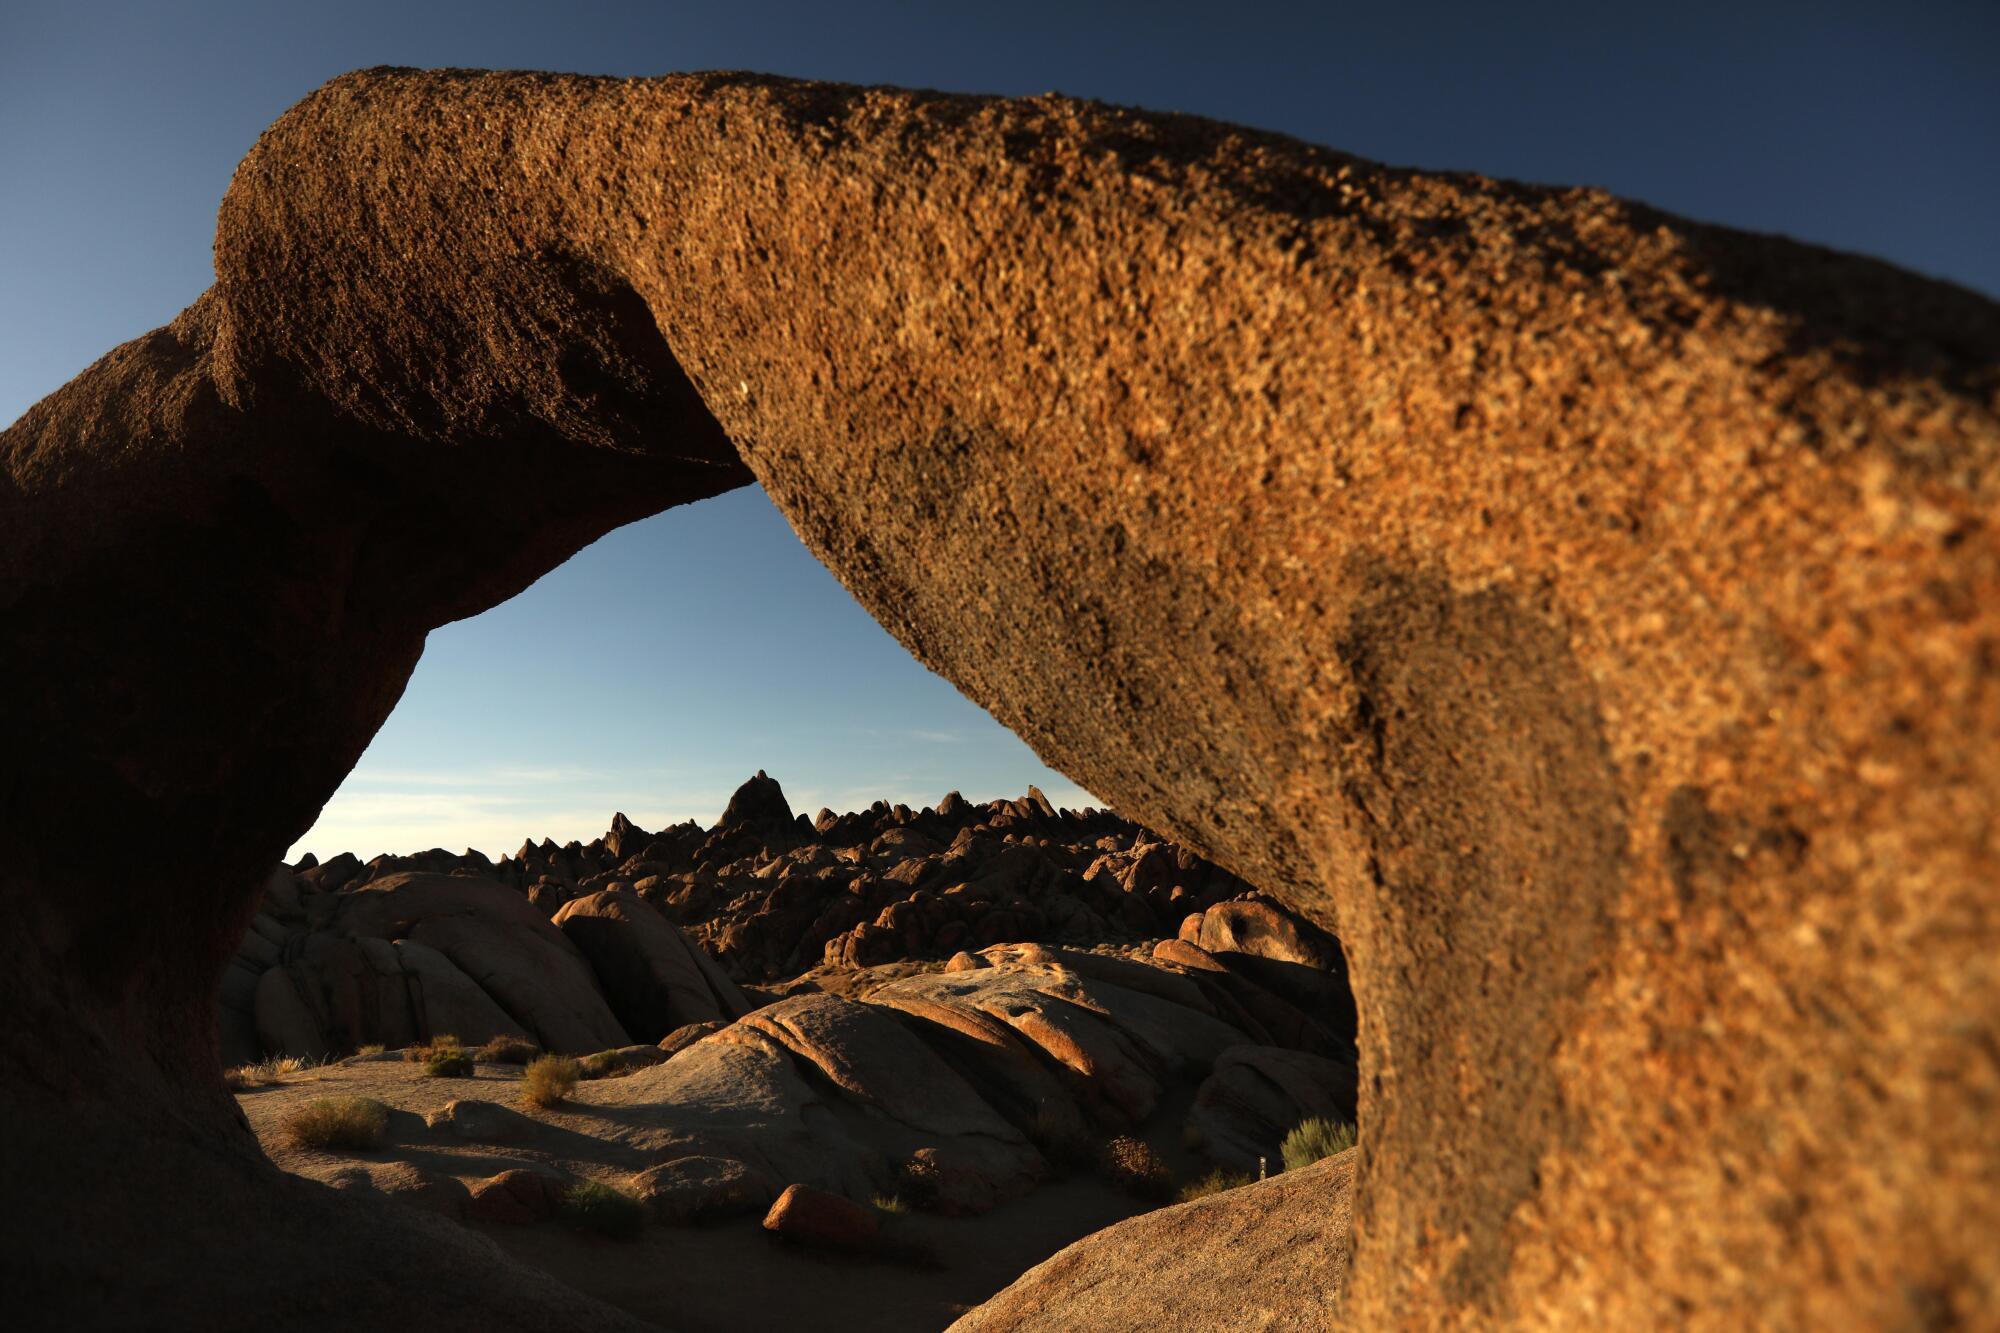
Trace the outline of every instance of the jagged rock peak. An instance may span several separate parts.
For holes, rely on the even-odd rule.
[[[751,823],[792,822],[793,815],[779,783],[760,769],[754,776],[742,784],[732,796],[717,828],[728,828]]]

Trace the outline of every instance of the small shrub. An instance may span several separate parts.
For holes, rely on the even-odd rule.
[[[1281,1151],[1285,1170],[1296,1170],[1356,1146],[1357,1132],[1354,1125],[1317,1117],[1300,1122],[1283,1140]]]
[[[532,1042],[517,1037],[499,1036],[488,1041],[474,1053],[479,1062],[501,1064],[526,1065],[541,1054],[540,1048]]]
[[[474,1064],[472,1055],[461,1048],[435,1050],[425,1062],[424,1074],[428,1077],[462,1077],[469,1078],[474,1076]]]
[[[461,1052],[462,1046],[458,1038],[450,1034],[439,1034],[433,1036],[429,1042],[411,1046],[404,1051],[404,1060],[411,1062],[427,1064],[438,1056]]]
[[[318,1149],[372,1149],[380,1146],[385,1139],[388,1122],[388,1107],[376,1099],[359,1097],[316,1098],[288,1114],[282,1122],[281,1129],[287,1140],[296,1147]]]
[[[1171,1170],[1152,1147],[1136,1137],[1122,1134],[1106,1142],[1098,1155],[1098,1170],[1105,1180],[1120,1190],[1135,1197],[1155,1202],[1167,1202],[1175,1197],[1176,1187]]]
[[[893,1216],[901,1216],[909,1213],[910,1205],[897,1195],[878,1194],[873,1195],[873,1205],[879,1212]]]
[[[564,1196],[561,1213],[564,1220],[578,1229],[620,1240],[631,1240],[638,1236],[646,1219],[646,1206],[637,1199],[611,1186],[596,1181],[584,1181],[570,1188]]]
[[[1247,1173],[1218,1169],[1181,1189],[1177,1201],[1184,1203],[1253,1183],[1253,1178]]]
[[[386,1047],[380,1043],[369,1043],[357,1047],[351,1054],[355,1057],[365,1057],[383,1054]]]
[[[523,1097],[529,1104],[540,1107],[551,1107],[561,1103],[574,1089],[583,1074],[577,1061],[566,1056],[544,1055],[531,1061],[525,1068],[523,1079]]]
[[[261,1062],[239,1066],[225,1071],[225,1083],[232,1092],[280,1083],[286,1076],[302,1072],[309,1067],[308,1062],[295,1057],[272,1056]]]

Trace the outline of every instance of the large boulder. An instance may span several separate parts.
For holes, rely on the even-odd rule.
[[[773,1039],[738,1027],[694,1044],[660,1064],[592,1085],[591,1104],[612,1109],[600,1136],[659,1162],[690,1156],[712,1156],[742,1161],[768,1179],[803,1182],[828,1191],[863,1200],[892,1178],[895,1162],[865,1137],[862,1113],[843,1114],[843,1099],[837,1091],[810,1083],[788,1050]]]
[[[1319,1333],[1350,1325],[1342,1319],[1342,1294],[1347,1278],[1355,1151],[1351,1151],[1303,1169],[1126,1220],[1073,1243],[952,1324],[950,1333],[1063,1333],[1085,1328],[1095,1333],[1204,1333],[1227,1329],[1271,1330],[1275,1333]]]
[[[638,1041],[655,1042],[685,1024],[731,1020],[748,1011],[748,1003],[733,982],[701,964],[694,955],[701,952],[653,907],[630,890],[603,890],[569,901],[554,915],[553,922],[589,962],[611,1008],[627,1031]]]
[[[800,1184],[789,1185],[771,1207],[764,1220],[764,1228],[792,1242],[812,1248],[858,1253],[872,1251],[879,1239],[879,1224],[868,1210],[847,1199]]]
[[[319,931],[301,940],[294,960],[266,970],[257,981],[253,1013],[263,1051],[315,1058],[369,1044],[404,1047],[447,1032],[474,1046],[496,1037],[523,1037],[522,1025],[442,953],[412,939],[394,940]]]
[[[587,1052],[629,1045],[631,1040],[606,1003],[588,963],[575,945],[520,895],[497,882],[466,876],[412,872],[388,875],[342,895],[334,921],[336,929],[359,938],[410,940],[443,954],[549,1051]]]
[[[1358,1073],[1352,1060],[1334,1060],[1280,1047],[1238,1046],[1224,1053],[1200,1087],[1186,1121],[1188,1143],[1224,1167],[1248,1171],[1277,1167],[1286,1135],[1310,1117],[1350,1123],[1356,1119]]]
[[[890,1162],[904,1162],[926,1147],[949,1159],[956,1169],[981,1176],[997,1198],[1013,1197],[1033,1187],[1046,1171],[1041,1158],[1025,1137],[889,1010],[827,994],[807,994],[786,999],[759,1010],[713,1039],[726,1044],[748,1030],[764,1034],[787,1050],[852,1103],[873,1113],[854,1133],[875,1144]]]
[[[2000,599],[1990,595],[2000,560],[2000,308],[1984,297],[1848,255],[1704,226],[1600,194],[1388,169],[1279,136],[1059,98],[979,99],[713,74],[642,81],[379,69],[335,80],[260,136],[219,210],[214,287],[171,324],[111,352],[0,434],[0,745],[13,776],[0,803],[0,965],[18,1021],[0,1032],[0,1111],[16,1153],[4,1243],[53,1320],[120,1325],[267,1306],[296,1293],[294,1254],[367,1256],[375,1303],[416,1324],[464,1290],[521,1326],[579,1316],[520,1272],[449,1284],[477,1264],[461,1239],[376,1247],[357,1211],[326,1200],[256,1211],[269,1264],[192,1263],[256,1196],[297,1200],[258,1159],[218,1079],[209,1006],[275,857],[306,828],[391,709],[430,629],[493,605],[613,526],[756,479],[859,601],[916,653],[1073,779],[1341,934],[1362,1006],[1368,1155],[1347,1313],[1359,1323],[1504,1325],[1558,1310],[1619,1327],[1678,1310],[1689,1323],[1977,1322],[2000,1301],[1991,1070],[1980,1017],[2000,1010],[2000,850]],[[536,978],[564,951],[464,936],[448,921],[417,932],[554,1045],[623,1045],[615,1020]],[[76,849],[87,823],[152,851],[145,875],[114,876]],[[80,1156],[103,1182],[150,1178],[146,1208],[73,1177]],[[977,931],[1032,922],[1003,903]]]
[[[670,1225],[719,1220],[765,1209],[774,1201],[771,1182],[753,1168],[736,1159],[701,1155],[679,1157],[635,1174],[629,1184],[629,1192],[647,1206],[656,1220]]]

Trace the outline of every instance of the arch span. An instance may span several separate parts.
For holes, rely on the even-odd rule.
[[[1861,259],[1684,222],[1604,195],[1388,169],[1273,135],[1049,97],[1008,101],[709,74],[648,80],[373,70],[334,81],[280,119],[245,160],[221,208],[214,289],[172,325],[115,351],[0,436],[7,751],[0,1091],[22,1169],[9,1171],[9,1257],[101,1313],[219,1297],[197,1268],[250,1226],[275,1276],[289,1254],[423,1274],[486,1325],[576,1317],[576,1307],[443,1233],[411,1237],[279,1181],[238,1126],[213,1070],[206,1002],[264,868],[303,830],[394,703],[430,627],[493,604],[610,526],[757,478],[815,552],[901,640],[1083,785],[1341,930],[1362,1009],[1368,1125],[1346,1308],[1358,1324],[1907,1321],[1995,1308],[1994,1059],[2000,624],[2000,311],[1981,297]],[[140,877],[106,864],[105,829],[146,863]],[[97,1192],[60,1165],[77,1152],[105,1165]]]

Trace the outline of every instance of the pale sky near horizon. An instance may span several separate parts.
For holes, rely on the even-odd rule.
[[[17,415],[115,345],[167,321],[207,286],[214,211],[235,164],[265,125],[327,77],[372,64],[486,66],[633,75],[711,68],[1012,94],[1052,91],[1250,123],[1395,164],[1606,188],[1685,215],[1858,251],[2000,295],[2000,3],[1738,3],[1477,5],[963,5],[755,3],[146,4],[8,2],[0,6],[0,423]],[[649,828],[688,817],[712,822],[736,784],[760,767],[782,781],[795,809],[1019,794],[1033,781],[1061,805],[1090,799],[897,645],[802,548],[770,503],[752,488],[615,531],[501,608],[436,631],[399,707],[294,855],[475,847],[497,856],[529,837],[595,837],[618,808]]]

